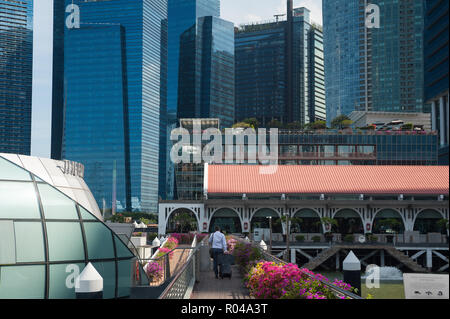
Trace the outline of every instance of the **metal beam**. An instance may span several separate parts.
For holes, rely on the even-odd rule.
[[[436,251],[432,250],[434,251],[431,252],[440,258],[448,263],[449,261],[449,259],[440,253]]]
[[[426,252],[426,250],[424,250],[417,252],[417,253],[410,257],[410,258],[414,260],[416,259]]]
[[[314,259],[315,258],[305,252],[301,249],[296,249],[296,251],[297,251],[304,256],[310,260]]]

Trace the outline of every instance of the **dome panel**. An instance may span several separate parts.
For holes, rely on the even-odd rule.
[[[46,219],[79,219],[76,209],[74,201],[56,189],[51,186],[47,184],[38,184],[38,187],[44,211],[44,215]]]
[[[17,254],[17,262],[45,262],[44,245],[44,241],[42,223],[40,222],[14,222],[15,237],[15,241]]]
[[[12,180],[27,181],[31,181],[31,177],[29,173],[25,170],[15,165],[1,157],[0,158],[0,180]]]
[[[42,299],[45,295],[45,265],[22,265],[20,266],[13,266],[1,267],[0,278],[0,299]]]
[[[85,263],[78,263],[76,264],[60,264],[50,265],[50,269],[51,277],[50,275],[49,298],[52,299],[76,299],[75,288],[75,279],[77,274],[81,273],[85,266]],[[78,272],[73,272],[75,268]]]
[[[20,182],[0,181],[0,218],[4,218],[17,219],[21,218],[34,219],[40,219],[41,217],[37,198],[33,182]]]
[[[113,241],[112,232],[105,225],[99,222],[85,222],[84,225],[88,249],[88,255],[89,259],[98,259],[115,258],[113,244],[112,239]]]
[[[83,241],[80,223],[78,222],[47,222],[46,225],[48,237],[49,253],[49,261],[79,261],[85,260]]]

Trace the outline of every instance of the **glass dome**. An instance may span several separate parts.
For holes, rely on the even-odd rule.
[[[138,284],[148,284],[148,280],[138,262],[136,257],[117,235],[93,214],[57,189],[26,170],[0,156],[0,299],[29,299],[33,298],[68,299],[75,298],[75,278],[90,261],[103,278],[104,284],[103,298],[125,298],[130,296],[131,286]]]

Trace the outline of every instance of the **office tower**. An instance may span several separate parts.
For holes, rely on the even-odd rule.
[[[220,0],[168,0],[168,70],[167,103],[168,117],[171,122],[175,123],[177,118],[178,102],[179,69],[180,51],[180,46],[181,36],[188,30],[195,26],[199,18],[207,16],[220,17]]]
[[[29,155],[31,151],[32,85],[33,34],[33,0],[9,1],[1,0],[0,3],[0,152],[9,153],[15,153]]]
[[[152,211],[156,210],[161,185],[160,178],[160,166],[165,164],[165,151],[160,153],[160,147],[164,147],[159,138],[165,134],[166,101],[165,97],[167,70],[167,0],[148,0],[75,1],[67,0],[64,20],[59,15],[61,11],[55,10],[55,20],[66,24],[55,29],[55,33],[64,29],[64,34],[57,34],[54,40],[63,39],[64,45],[58,49],[59,58],[54,63],[64,63],[63,75],[59,74],[59,90],[63,89],[62,98],[53,101],[62,109],[62,119],[57,117],[52,121],[62,121],[62,157],[80,162],[85,166],[85,179],[101,208]],[[76,21],[79,12],[79,25]],[[61,66],[55,65],[57,71]]]
[[[324,121],[326,117],[325,109],[323,55],[322,32],[321,27],[312,23],[310,19],[310,11],[306,8],[297,8],[290,11],[289,18],[281,21],[280,16],[276,16],[277,20],[271,23],[253,24],[245,25],[236,30],[235,36],[236,82],[236,119],[257,118],[262,126],[266,126],[274,119],[286,123],[298,122],[303,125],[320,119]]]
[[[426,0],[425,5],[425,22],[424,45],[425,64],[424,68],[425,88],[425,102],[431,103],[432,129],[440,132],[439,133],[440,152],[439,156],[441,164],[448,165],[449,145],[449,62],[449,2],[444,0]]]
[[[223,127],[231,127],[234,123],[234,67],[235,63],[234,56],[234,24],[216,17],[210,16],[199,18],[197,23],[183,33],[180,39],[179,80],[178,89],[178,118],[219,118]]]
[[[424,10],[422,1],[404,0],[375,0],[370,2],[366,0],[353,0],[349,1],[331,0],[323,0],[324,43],[326,84],[327,116],[329,122],[340,114],[348,115],[353,111],[400,112],[424,112],[423,87],[423,41],[422,37]]]

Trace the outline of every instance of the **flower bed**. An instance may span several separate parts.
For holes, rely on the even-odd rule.
[[[179,240],[174,237],[169,237],[166,242],[165,242],[161,248],[159,248],[157,253],[154,258],[158,258],[169,253],[169,258],[172,258],[173,254],[171,251],[177,247],[179,242],[177,241]]]
[[[262,255],[259,249],[248,243],[237,242],[234,247],[234,254],[240,271],[244,276],[244,283],[249,290],[251,296],[258,299],[339,299],[322,281],[330,283],[344,290],[352,292],[353,288],[349,285],[337,279],[332,282],[327,278],[320,274],[316,274],[306,268],[300,269],[297,265],[269,262],[262,260]],[[344,295],[341,299],[345,299]]]
[[[144,269],[150,280],[151,281],[157,281],[163,278],[163,269],[161,265],[157,262],[149,262]]]
[[[208,236],[208,234],[204,234],[186,233],[173,233],[169,236],[176,238],[181,245],[191,245],[195,237],[196,235],[197,237],[197,242],[200,242],[204,237]]]

